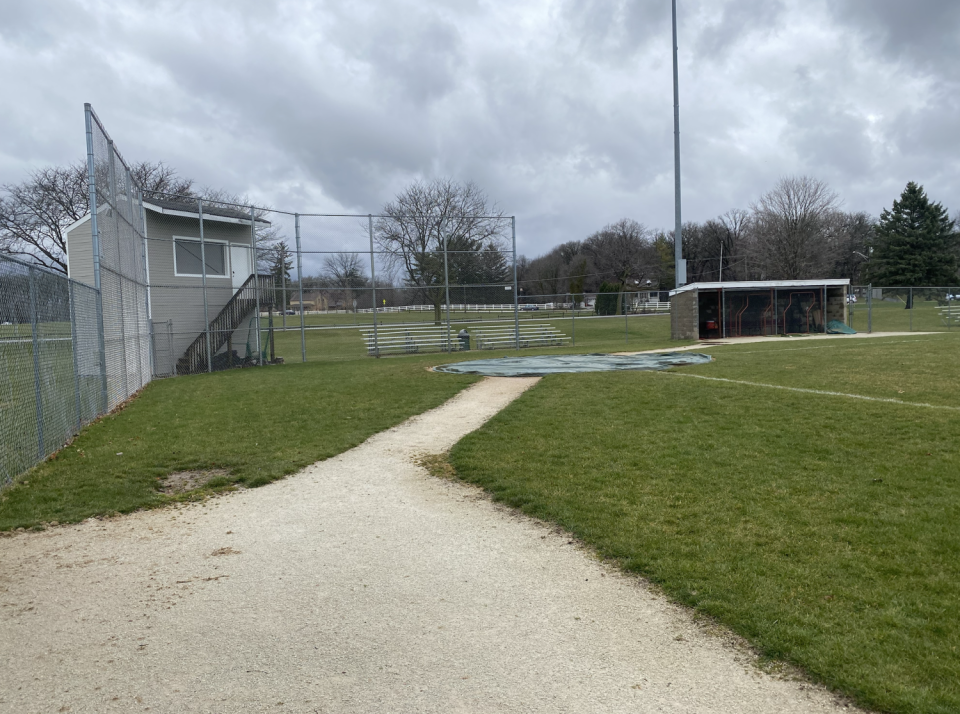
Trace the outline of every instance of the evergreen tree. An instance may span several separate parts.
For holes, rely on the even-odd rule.
[[[281,310],[287,310],[287,288],[290,282],[290,272],[293,266],[292,254],[285,241],[280,241],[271,249],[270,268],[270,274],[274,277],[275,293],[275,303],[279,305]]]
[[[920,185],[909,181],[898,201],[894,201],[892,210],[884,210],[877,225],[868,275],[874,284],[889,286],[949,286],[957,283],[958,257],[957,253],[958,239],[954,222],[949,219],[946,209],[939,203],[932,203]]]

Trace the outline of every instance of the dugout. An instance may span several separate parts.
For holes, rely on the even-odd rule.
[[[695,283],[670,291],[671,337],[676,340],[699,339],[703,340],[736,337],[818,333],[826,333],[829,321],[847,322],[847,295],[850,283],[848,279],[826,280],[752,281]]]

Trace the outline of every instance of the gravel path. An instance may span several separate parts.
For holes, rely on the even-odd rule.
[[[412,462],[418,453],[444,451],[531,386],[536,379],[486,379],[440,407],[281,482],[196,504],[0,539],[0,711],[5,712],[463,712],[834,712],[845,707],[817,688],[764,675],[722,634],[711,634],[634,578],[621,575],[555,530],[493,504],[477,489],[431,477]]]

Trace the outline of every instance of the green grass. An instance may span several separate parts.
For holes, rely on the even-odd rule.
[[[771,338],[770,342],[718,347],[704,345],[699,351],[712,355],[714,363],[683,370],[692,374],[847,393],[919,403],[960,406],[960,387],[957,355],[960,350],[960,335],[938,334],[866,339],[845,339]]]
[[[550,348],[544,351],[554,353],[596,351],[606,350],[615,351],[647,349],[681,344],[670,342],[670,317],[663,315],[647,315],[578,319],[574,325],[569,315],[565,318],[539,319],[534,322],[550,324],[565,335],[576,338],[576,344],[561,348]],[[353,360],[366,357],[366,350],[358,328],[307,330],[305,334],[307,361]],[[275,353],[288,363],[302,361],[300,329],[291,329],[285,331],[275,330]],[[484,351],[472,352],[472,358],[501,356],[514,350]],[[483,323],[455,324],[455,331],[465,326],[470,332],[476,327],[492,325],[490,320]],[[499,323],[505,326],[513,326],[512,320]],[[524,354],[535,353],[524,349]],[[524,321],[531,319],[525,315]],[[275,326],[279,326],[275,317]]]
[[[922,300],[918,290],[913,310],[905,309],[907,294],[903,293],[899,299],[872,300],[872,317],[868,322],[868,305],[863,301],[849,307],[849,325],[859,331],[866,332],[870,323],[874,332],[939,331],[958,330],[958,324],[956,316],[960,316],[960,304],[951,304],[951,311],[953,316],[949,325],[943,311],[939,309],[938,302]]]
[[[552,375],[454,448],[449,458],[461,477],[488,488],[497,498],[539,518],[557,522],[612,559],[658,583],[666,593],[748,638],[764,656],[797,664],[816,679],[879,711],[906,712],[960,712],[960,411],[905,406],[694,379],[659,373]],[[948,335],[931,338],[820,342],[799,339],[715,349],[716,363],[681,371],[735,379],[960,406],[960,340]]]
[[[159,478],[177,470],[227,469],[232,476],[211,482],[212,489],[238,484],[257,486],[353,447],[368,437],[444,401],[475,379],[433,374],[424,368],[447,361],[516,354],[510,350],[391,357],[378,360],[368,357],[357,329],[308,331],[308,364],[300,364],[300,332],[276,333],[276,353],[287,361],[284,366],[240,370],[154,381],[125,409],[86,427],[71,446],[27,473],[0,493],[0,530],[57,522],[72,522],[94,515],[135,510],[177,500],[158,491]],[[0,419],[0,434],[12,467],[25,468],[37,458],[32,352],[22,349],[17,358],[2,364],[17,367],[5,382],[0,374],[0,387],[9,387],[19,410],[0,413],[14,418]],[[587,344],[558,351],[625,347],[622,320],[578,320],[578,336],[583,333]],[[631,317],[628,324],[631,350],[669,346],[669,320],[662,317]],[[73,388],[50,391],[64,402],[46,404],[49,414],[75,415]],[[557,349],[523,350],[526,355]]]
[[[308,313],[303,316],[306,327],[363,326],[372,326],[373,312]],[[503,310],[467,311],[454,309],[450,311],[451,322],[483,322],[512,321],[514,317],[513,309]],[[435,319],[433,310],[426,311],[378,312],[378,322],[389,325],[412,324],[433,324]],[[535,311],[520,310],[519,314],[520,320],[570,319],[573,311],[560,309],[539,309]],[[276,327],[299,328],[300,322],[299,314],[289,315],[273,314]],[[596,315],[592,308],[579,308],[576,312],[577,319]],[[446,321],[446,311],[441,308],[441,320]]]
[[[70,446],[22,476],[0,494],[0,530],[57,522],[75,522],[94,515],[135,510],[176,500],[157,491],[160,477],[175,471],[222,468],[232,475],[211,483],[213,489],[237,483],[249,486],[261,485],[357,445],[372,435],[444,402],[476,378],[433,374],[424,368],[439,361],[436,355],[399,360],[364,360],[248,369],[155,381],[124,409],[87,426]]]

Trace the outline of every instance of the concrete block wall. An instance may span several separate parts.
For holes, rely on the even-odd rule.
[[[671,340],[695,340],[699,338],[698,292],[693,290],[674,295],[671,300]]]
[[[836,320],[847,324],[847,313],[848,307],[846,301],[846,289],[842,287],[827,287],[827,301],[826,318],[828,322]]]

